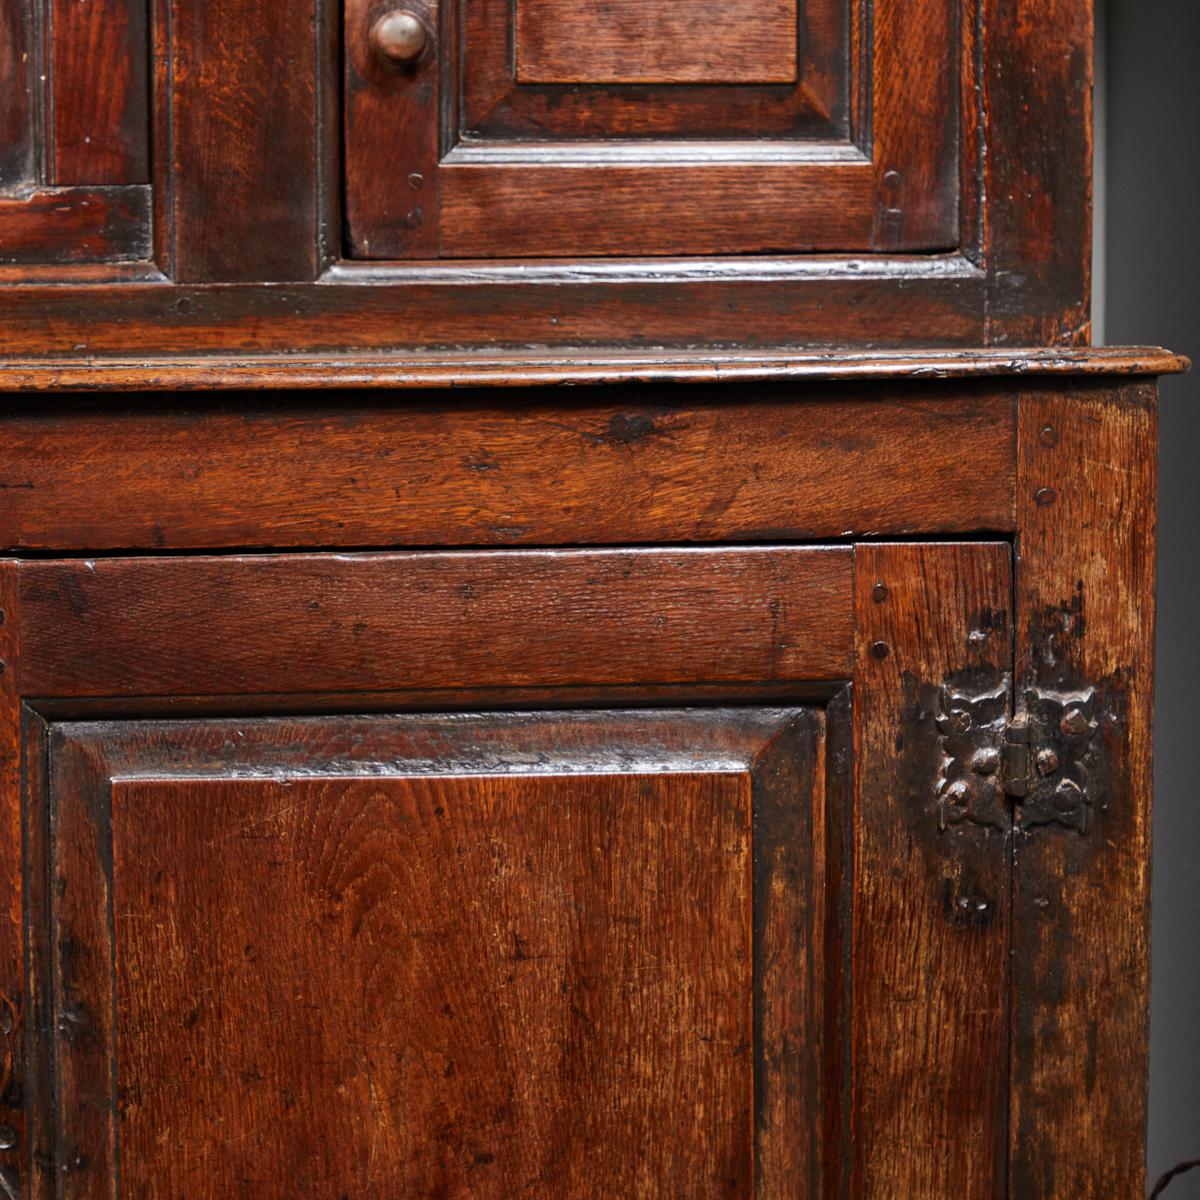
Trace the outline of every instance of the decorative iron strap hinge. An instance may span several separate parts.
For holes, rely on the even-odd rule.
[[[1053,823],[1087,833],[1094,811],[1105,807],[1105,739],[1101,737],[1095,689],[1070,692],[1026,690],[1021,713],[1012,719],[1008,715],[1009,680],[983,691],[954,685],[942,686],[936,720],[942,752],[935,789],[941,831],[966,822],[1004,830],[1013,824],[1009,801],[1019,804],[1017,823],[1022,830]]]

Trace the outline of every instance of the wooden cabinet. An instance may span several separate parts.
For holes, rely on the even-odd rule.
[[[1078,359],[920,356],[758,367],[736,388],[696,382],[696,361],[661,361],[586,396],[531,385],[570,378],[526,365],[526,390],[412,391],[409,395],[45,398],[0,414],[0,815],[1,1185],[13,1197],[661,1197],[833,1200],[1141,1197],[1153,552],[1154,373],[1180,365],[1163,353],[1094,352]],[[245,387],[247,376],[176,364],[171,382]],[[61,363],[24,379],[71,385]],[[290,363],[293,389],[316,367]]]
[[[682,4],[672,0],[350,0],[4,0],[0,57],[0,351],[2,355],[477,350],[577,347],[637,348],[1023,346],[1087,344],[1089,330],[1092,0],[1043,0],[1018,8],[1006,0],[751,0]]]
[[[1157,375],[1187,366],[1162,350],[1089,350],[1092,0],[286,0],[0,0],[0,1190],[2,1200],[395,1200],[1142,1200]]]

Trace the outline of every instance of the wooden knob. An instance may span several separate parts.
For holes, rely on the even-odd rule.
[[[371,41],[376,51],[389,62],[397,64],[412,64],[420,58],[429,41],[429,32],[423,21],[412,11],[397,9],[382,15],[371,28]]]

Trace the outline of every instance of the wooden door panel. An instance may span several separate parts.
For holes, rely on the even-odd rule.
[[[74,1155],[63,1195],[319,1196],[817,1196],[825,1170],[826,1089],[841,1069],[826,961],[841,864],[828,862],[823,718],[817,709],[749,709],[58,725],[50,733],[50,770],[57,887],[50,914],[58,1011],[69,1015],[55,1064],[59,1137]]]
[[[362,258],[456,258],[720,254],[949,249],[956,244],[958,221],[957,75],[962,45],[957,7],[948,0],[923,0],[918,11],[895,0],[876,0],[871,23],[849,0],[689,6],[670,2],[604,5],[582,0],[413,0],[411,7],[430,31],[431,44],[417,61],[398,67],[372,49],[371,30],[383,7],[374,0],[350,0],[346,7],[346,195],[350,254]]]
[[[6,726],[24,713],[22,848],[29,973],[24,1004],[31,1035],[0,1101],[29,1110],[9,1159],[60,1197],[280,1195],[693,1196],[997,1200],[1006,1174],[1012,816],[993,790],[948,811],[944,703],[953,688],[1007,708],[1012,667],[1010,544],[956,544],[259,556],[42,561],[3,565]]]

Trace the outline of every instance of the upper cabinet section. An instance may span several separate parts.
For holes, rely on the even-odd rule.
[[[395,0],[346,0],[345,111],[349,252],[356,259],[724,255],[951,250],[959,244],[962,34],[957,0],[725,0],[723,4],[654,0]]]
[[[43,262],[70,264],[148,259],[150,255],[150,222],[148,84],[149,43],[146,0],[3,0],[0,4],[0,263],[17,264]]]
[[[1079,345],[1090,338],[1092,0],[338,0],[0,0],[0,355],[431,350],[926,347]]]

